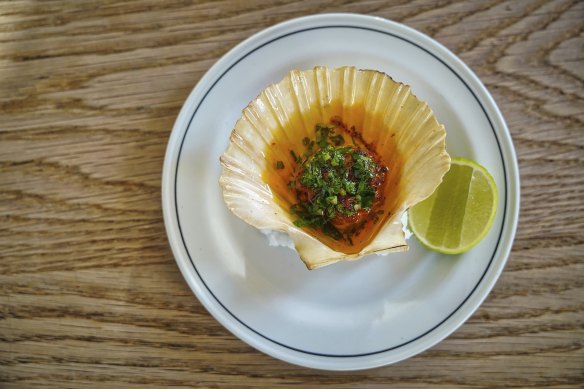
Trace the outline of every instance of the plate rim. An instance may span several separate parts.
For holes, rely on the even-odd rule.
[[[425,34],[399,23],[378,17],[358,14],[335,13],[306,16],[289,20],[260,31],[238,44],[216,62],[205,74],[193,89],[182,107],[173,127],[167,146],[162,179],[162,203],[165,226],[172,251],[183,276],[196,296],[214,318],[237,337],[258,350],[281,360],[307,367],[331,370],[357,370],[385,365],[397,362],[417,354],[433,346],[455,331],[477,310],[493,288],[509,257],[517,226],[519,207],[519,176],[515,152],[508,128],[498,107],[486,88],[470,68],[444,46]],[[197,101],[202,102],[215,83],[243,58],[267,44],[290,34],[313,29],[332,27],[355,27],[385,33],[415,45],[440,61],[456,75],[476,98],[492,128],[499,148],[505,181],[504,211],[500,236],[494,248],[492,257],[479,280],[469,294],[458,307],[434,327],[413,339],[388,349],[357,355],[330,355],[304,351],[278,342],[263,335],[244,323],[228,310],[207,286],[197,270],[187,249],[180,230],[175,184],[182,145],[191,122],[199,108],[194,109]],[[406,345],[418,346],[407,352],[398,353],[394,352]],[[479,289],[483,290],[473,304],[468,305]],[[457,317],[454,324],[444,328],[446,323],[462,313],[462,317]],[[193,270],[208,291],[206,292],[194,277]],[[416,345],[418,341],[427,339],[430,334],[436,334],[433,338]],[[215,301],[208,301],[207,293],[211,294]],[[229,315],[231,320],[225,319],[221,313]],[[389,353],[397,354],[391,359]],[[242,57],[239,52],[248,52]],[[177,238],[177,227],[181,238]],[[498,266],[492,267],[496,261]]]

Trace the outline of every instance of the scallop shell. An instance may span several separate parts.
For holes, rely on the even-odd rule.
[[[394,81],[384,73],[347,67],[333,69],[318,67],[305,71],[293,70],[279,83],[268,87],[244,109],[231,134],[228,147],[221,157],[222,171],[220,182],[225,202],[230,210],[245,222],[257,228],[285,232],[290,236],[301,259],[310,270],[342,260],[357,259],[367,254],[403,251],[408,249],[401,223],[402,214],[410,207],[430,196],[442,180],[450,165],[450,158],[445,149],[445,129],[437,120],[428,105],[413,95],[409,86]],[[400,161],[401,167],[396,180],[397,193],[390,207],[391,211],[370,243],[359,252],[351,255],[336,251],[293,224],[293,215],[276,201],[273,190],[262,178],[265,169],[274,169],[266,161],[266,149],[273,146],[276,133],[287,135],[294,132],[313,138],[316,123],[328,123],[333,116],[339,116],[347,126],[355,126],[367,142],[376,144],[376,151],[384,158],[391,170],[393,162]],[[282,149],[283,158],[290,160],[289,149]]]

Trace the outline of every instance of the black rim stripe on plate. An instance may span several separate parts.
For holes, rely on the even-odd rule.
[[[360,357],[383,353],[400,348],[421,338],[434,331],[458,311],[474,293],[484,278],[491,266],[500,243],[504,228],[504,224],[502,223],[500,232],[490,260],[483,273],[467,297],[449,314],[443,320],[427,331],[412,339],[395,346],[372,352],[355,354],[329,354],[309,351],[290,346],[270,338],[251,327],[234,314],[216,297],[199,272],[188,250],[182,231],[178,209],[177,192],[178,168],[184,142],[190,126],[200,107],[210,92],[215,86],[231,69],[248,56],[266,46],[289,36],[313,30],[337,28],[344,28],[364,30],[387,35],[404,41],[415,46],[424,51],[439,61],[459,79],[473,96],[481,108],[488,121],[497,142],[503,168],[503,176],[505,181],[504,194],[503,222],[506,216],[507,202],[507,176],[505,162],[499,139],[488,114],[482,103],[470,87],[457,72],[439,57],[424,47],[401,36],[389,32],[366,27],[343,25],[329,25],[302,29],[279,36],[250,50],[240,57],[219,76],[205,93],[194,111],[185,131],[180,146],[176,164],[174,192],[177,222],[184,248],[194,269],[202,283],[211,295],[223,309],[242,325],[259,336],[277,345],[294,351],[316,356],[340,358]]]

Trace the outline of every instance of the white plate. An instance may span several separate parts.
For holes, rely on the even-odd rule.
[[[234,334],[255,348],[282,360],[309,367],[334,370],[364,369],[389,364],[414,355],[432,346],[450,334],[476,310],[492,288],[504,266],[512,245],[519,209],[519,177],[513,146],[503,118],[494,101],[477,77],[454,55],[432,39],[405,26],[379,18],[352,14],[327,14],[297,19],[277,25],[257,34],[235,47],[212,67],[193,90],[180,112],[170,137],[164,166],[162,187],[164,218],[170,243],[182,274],[200,301],[217,320]],[[493,228],[480,244],[461,256],[447,256],[428,251],[410,238],[410,252],[384,257],[371,256],[355,262],[341,263],[310,272],[290,249],[269,247],[263,235],[231,214],[224,204],[218,183],[220,172],[219,157],[226,147],[231,130],[244,107],[268,84],[279,81],[290,69],[308,69],[317,65],[334,66],[352,65],[361,68],[380,70],[411,86],[416,95],[429,103],[447,130],[447,149],[452,156],[463,156],[480,162],[493,174],[499,189],[499,207]]]

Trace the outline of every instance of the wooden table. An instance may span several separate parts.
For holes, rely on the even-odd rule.
[[[584,2],[575,0],[539,1],[295,1],[223,1],[217,2],[141,0],[57,1],[14,0],[0,4],[0,388],[47,387],[271,387],[298,384],[339,388],[386,387],[390,385],[413,388],[488,387],[500,386],[569,388],[584,385],[584,254]],[[209,315],[187,286],[177,268],[167,242],[161,213],[160,180],[166,142],[183,100],[211,65],[237,43],[266,27],[290,18],[324,12],[355,12],[376,15],[404,23],[433,37],[460,56],[481,77],[504,113],[516,147],[521,174],[522,206],[516,241],[506,269],[487,301],[458,331],[430,350],[393,366],[358,372],[326,372],[297,367],[261,354],[232,335]]]

